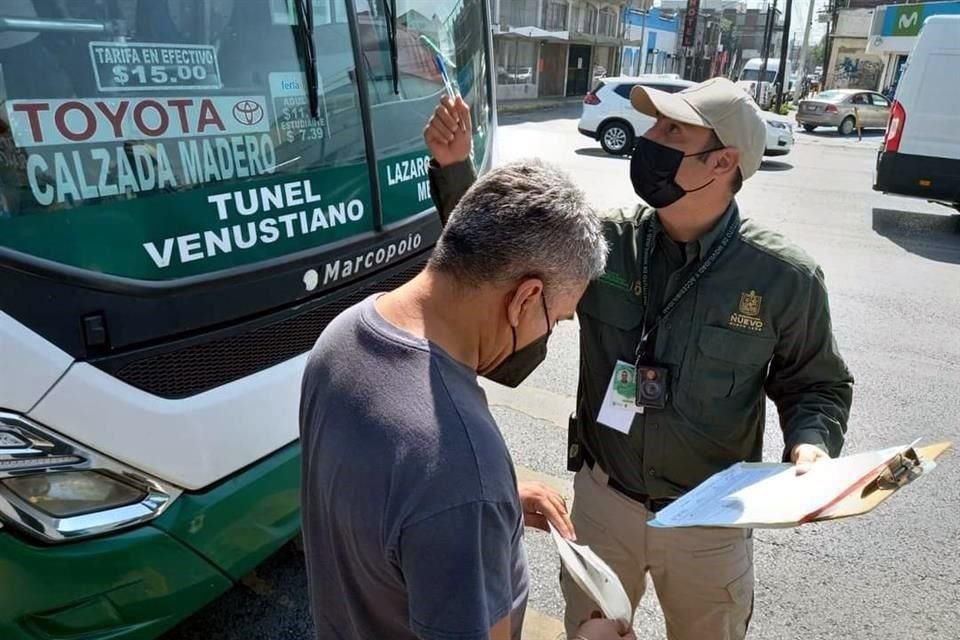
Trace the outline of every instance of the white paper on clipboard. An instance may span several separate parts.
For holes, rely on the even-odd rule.
[[[562,564],[576,584],[593,599],[607,619],[622,621],[627,626],[631,624],[632,609],[629,599],[616,573],[587,546],[574,543],[565,539],[550,525],[551,534],[559,552]]]

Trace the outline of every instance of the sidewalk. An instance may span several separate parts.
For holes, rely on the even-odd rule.
[[[497,110],[498,114],[510,114],[530,112],[546,110],[570,105],[582,103],[584,97],[580,96],[572,97],[542,98],[526,100],[510,100],[502,101],[498,100],[497,105]]]

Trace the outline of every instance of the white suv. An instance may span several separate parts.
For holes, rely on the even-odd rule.
[[[631,89],[638,84],[671,93],[675,93],[696,83],[680,79],[676,74],[631,77],[612,77],[602,78],[594,89],[584,97],[583,110],[578,126],[579,132],[599,142],[606,152],[616,155],[628,153],[633,149],[635,139],[647,131],[655,122],[654,118],[641,114],[631,106],[629,99]]]
[[[595,88],[584,97],[582,114],[578,126],[579,132],[599,142],[607,153],[618,155],[629,154],[633,149],[635,139],[643,134],[655,123],[654,119],[635,110],[628,99],[633,86],[641,85],[672,93],[676,93],[696,83],[680,79],[675,73],[634,77],[613,77],[601,79]],[[767,130],[767,137],[764,155],[775,156],[790,153],[794,140],[792,124],[772,114],[762,114]]]

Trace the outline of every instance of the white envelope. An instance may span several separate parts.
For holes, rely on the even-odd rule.
[[[629,599],[616,573],[587,546],[574,543],[565,539],[550,525],[551,534],[559,552],[562,564],[572,579],[599,606],[606,619],[622,621],[627,626],[631,624],[632,609]]]

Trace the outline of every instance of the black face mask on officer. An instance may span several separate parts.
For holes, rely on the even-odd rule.
[[[512,353],[493,369],[481,375],[495,382],[512,388],[516,387],[534,371],[544,360],[547,354],[547,342],[552,332],[549,316],[544,295],[542,291],[540,295],[547,327],[547,332],[542,336],[519,350],[517,350],[517,336],[516,327],[510,326],[513,333],[513,348]]]
[[[636,143],[631,160],[631,181],[638,196],[651,206],[658,209],[672,205],[688,194],[701,190],[713,183],[714,179],[694,189],[687,190],[676,183],[676,177],[684,158],[701,156],[724,148],[723,146],[709,149],[691,154],[685,154],[681,151],[658,143],[645,137],[640,137]]]

